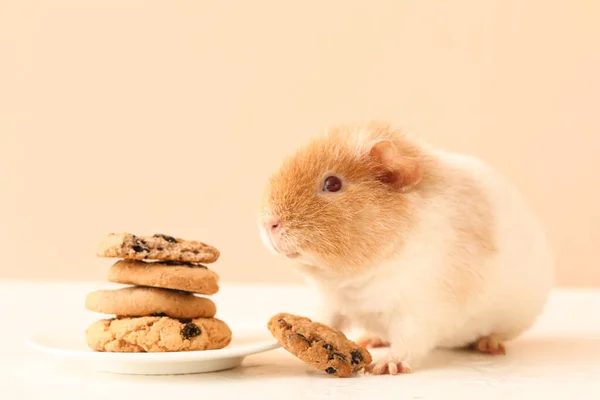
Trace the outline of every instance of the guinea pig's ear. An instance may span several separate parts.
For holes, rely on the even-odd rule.
[[[375,171],[378,180],[390,185],[395,189],[406,191],[418,184],[422,177],[422,170],[419,161],[415,158],[401,155],[394,143],[389,140],[380,140],[372,144],[369,153],[376,165]]]

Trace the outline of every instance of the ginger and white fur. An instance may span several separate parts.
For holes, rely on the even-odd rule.
[[[370,123],[334,127],[291,156],[270,180],[262,206],[259,227],[266,246],[293,259],[307,279],[319,288],[324,312],[319,320],[337,329],[362,328],[366,333],[361,343],[390,346],[388,355],[368,368],[374,374],[411,372],[410,364],[419,361],[436,347],[454,348],[472,346],[477,350],[493,354],[504,353],[504,342],[515,338],[531,326],[543,309],[552,283],[552,260],[542,227],[515,187],[485,163],[473,157],[449,153],[430,147],[386,124]],[[321,193],[322,179],[331,174],[341,177],[345,187],[340,193]],[[276,233],[269,230],[274,217],[280,227]]]

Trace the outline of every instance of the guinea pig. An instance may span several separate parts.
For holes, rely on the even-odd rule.
[[[281,168],[271,176],[264,194],[259,220],[261,238],[269,249],[293,261],[307,280],[317,287],[322,307],[321,322],[340,330],[355,328],[365,331],[358,342],[366,346],[389,347],[388,354],[368,367],[370,374],[411,373],[411,365],[423,359],[435,348],[468,348],[492,355],[505,354],[505,342],[515,338],[531,327],[543,310],[553,282],[553,260],[543,228],[515,186],[481,160],[470,156],[446,152],[407,135],[390,124],[371,122],[336,126],[317,136],[285,160]]]

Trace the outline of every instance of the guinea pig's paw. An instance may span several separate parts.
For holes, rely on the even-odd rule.
[[[365,372],[369,373],[373,375],[383,375],[387,374],[392,375],[405,374],[409,374],[413,372],[407,362],[403,361],[399,362],[392,358],[388,356],[372,364],[365,368]]]
[[[390,343],[385,341],[378,337],[367,333],[368,334],[364,334],[357,339],[356,343],[367,348],[376,348],[389,347]]]
[[[490,335],[482,337],[475,342],[472,346],[473,349],[478,352],[493,355],[505,355],[506,351],[505,347],[502,341],[498,336],[494,334],[490,334]]]

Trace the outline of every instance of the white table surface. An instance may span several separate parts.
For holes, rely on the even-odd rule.
[[[25,338],[32,332],[48,329],[82,330],[99,315],[86,311],[83,304],[86,293],[95,289],[113,287],[104,282],[64,283],[0,281],[0,302],[4,311],[0,321],[0,400],[27,399],[123,399],[132,400],[229,399],[388,399],[532,399],[538,397],[545,399],[600,399],[600,291],[555,291],[544,314],[535,327],[520,339],[509,344],[507,357],[493,357],[463,352],[435,352],[423,367],[411,375],[377,377],[363,374],[347,379],[336,378],[313,370],[281,349],[247,357],[240,368],[216,373],[172,376],[133,376],[96,372],[91,369],[66,363],[30,348],[25,344]],[[263,327],[270,316],[281,311],[311,315],[315,307],[312,294],[303,287],[224,285],[213,298],[218,308],[218,316],[230,323],[234,331],[248,326]],[[382,353],[375,351],[374,358]]]

